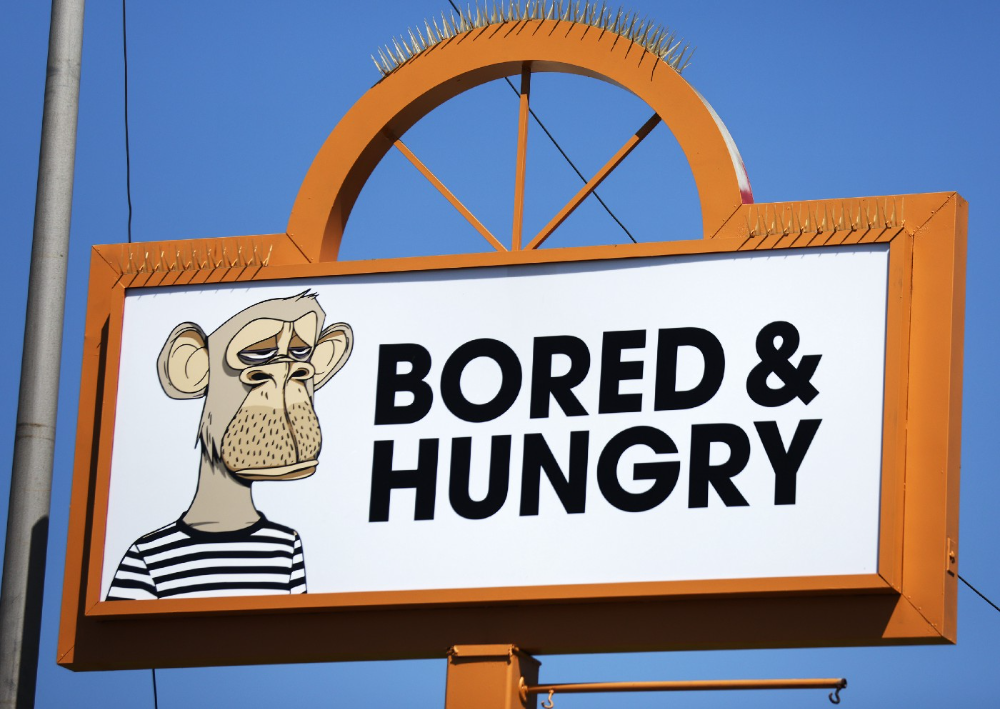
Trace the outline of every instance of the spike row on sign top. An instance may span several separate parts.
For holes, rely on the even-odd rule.
[[[128,275],[215,270],[221,269],[225,270],[268,267],[273,245],[268,250],[266,255],[262,255],[263,245],[255,240],[251,243],[224,243],[220,246],[207,242],[203,247],[196,244],[181,248],[175,248],[171,255],[164,250],[152,253],[142,244],[123,245],[118,265],[121,274]]]
[[[639,13],[627,12],[620,6],[616,12],[608,6],[606,0],[599,4],[590,0],[548,0],[512,0],[490,3],[486,0],[476,0],[475,4],[466,4],[464,9],[459,7],[457,17],[455,11],[441,13],[439,27],[437,17],[425,21],[423,30],[418,26],[407,30],[408,39],[402,35],[378,50],[371,58],[383,78],[414,57],[440,43],[466,32],[496,24],[525,21],[541,21],[570,22],[587,25],[619,36],[642,47],[659,58],[679,74],[689,65],[694,51],[666,27],[660,27],[647,18],[640,19]]]
[[[863,205],[852,207],[842,202],[838,205],[826,202],[814,203],[784,204],[780,209],[772,205],[751,205],[745,217],[748,236],[752,238],[762,238],[772,236],[797,236],[805,234],[829,235],[876,231],[882,233],[905,228],[905,198],[890,197],[879,200],[866,200]]]

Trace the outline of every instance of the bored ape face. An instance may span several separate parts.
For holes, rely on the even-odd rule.
[[[354,341],[350,326],[342,322],[323,328],[325,314],[313,296],[305,293],[291,298],[265,301],[243,310],[207,337],[195,323],[182,323],[170,334],[157,362],[162,388],[171,397],[180,399],[206,397],[199,436],[204,453],[214,461],[220,461],[230,473],[245,480],[284,480],[304,478],[315,471],[322,440],[320,425],[313,406],[313,396],[347,361]]]

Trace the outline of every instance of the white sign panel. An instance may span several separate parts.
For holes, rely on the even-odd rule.
[[[877,570],[888,259],[888,245],[845,247],[371,275],[133,290],[126,296],[101,598],[146,598],[300,592],[321,593],[870,574]],[[309,289],[316,299],[293,297]]]

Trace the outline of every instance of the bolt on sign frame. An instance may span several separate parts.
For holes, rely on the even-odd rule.
[[[452,645],[512,643],[529,653],[942,643],[956,642],[959,458],[967,204],[955,192],[754,205],[739,153],[717,115],[671,66],[628,35],[558,18],[460,22],[460,29],[394,68],[360,99],[330,134],[305,177],[285,234],[93,247],[58,663],[77,670],[285,662],[442,657]],[[100,596],[114,426],[125,295],[145,288],[298,279],[306,289],[311,278],[708,254],[837,248],[859,244],[889,245],[877,573],[860,575],[550,586],[106,602]],[[608,80],[645,100],[655,114],[538,235],[522,235],[516,222],[509,250],[484,227],[399,139],[409,127],[447,99],[490,80],[519,75],[523,78],[515,213],[522,205],[530,74],[553,70]],[[661,119],[669,126],[690,163],[701,201],[703,239],[578,248],[536,248]],[[355,200],[380,159],[395,145],[495,248],[494,252],[356,262],[337,261],[338,247]]]

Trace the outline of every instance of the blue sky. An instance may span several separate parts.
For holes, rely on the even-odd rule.
[[[997,7],[996,3],[855,2],[645,2],[632,6],[677,30],[699,49],[684,76],[714,105],[740,148],[758,202],[958,190],[970,202],[961,505],[960,573],[999,602],[1000,576],[995,547],[1000,535],[1000,482],[995,453],[1000,378],[996,372],[1000,286],[995,271],[1000,249],[990,227],[998,191]],[[283,232],[299,183],[320,145],[341,116],[379,77],[368,55],[411,25],[447,7],[447,2],[217,2],[132,3],[128,15],[133,228],[135,241]],[[73,673],[54,664],[79,379],[88,254],[91,244],[126,241],[121,4],[92,0],[87,7],[67,306],[38,699],[38,706],[152,707],[150,672]],[[956,647],[783,650],[543,657],[542,679],[560,681],[846,676],[849,706],[992,706],[1000,692],[1000,615],[962,586],[959,597],[959,640]],[[0,396],[11,404],[0,416],[0,460],[10,461],[35,192],[48,29],[48,3],[6,3],[0,24],[2,130],[0,134],[0,207],[5,235],[2,323],[15,345],[0,382]],[[445,674],[444,660],[159,671],[159,706],[442,706]],[[517,101],[503,82],[479,88],[443,107],[413,129],[406,140],[488,225],[509,225]],[[400,156],[391,153],[374,173],[349,223],[342,259],[479,249],[478,239]],[[697,198],[683,156],[661,126],[599,192],[640,241],[699,237]],[[590,174],[647,118],[648,108],[616,88],[576,78],[544,77],[533,84],[533,107],[585,174]],[[532,139],[526,224],[539,226],[578,186],[577,178],[537,131]],[[632,695],[626,699],[632,706],[796,706],[827,701],[819,691],[731,695]],[[562,243],[623,243],[624,234],[599,207],[589,203],[554,236]],[[617,706],[622,697],[556,697],[562,708]]]

